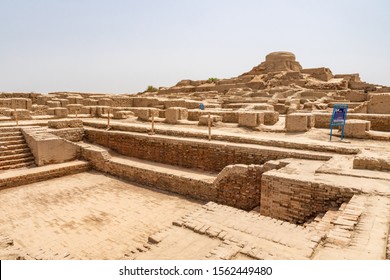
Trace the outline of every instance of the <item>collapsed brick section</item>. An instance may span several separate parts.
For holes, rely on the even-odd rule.
[[[259,205],[260,192],[260,188],[262,175],[266,170],[263,165],[232,165],[224,168],[218,175],[214,183],[217,194],[215,202],[227,205],[246,210],[250,210]]]
[[[350,200],[354,194],[359,193],[358,190],[308,181],[303,181],[275,176],[271,172],[263,174],[261,184],[260,214],[289,222],[301,224],[314,217],[319,213],[325,212],[331,208],[339,207],[343,203]]]

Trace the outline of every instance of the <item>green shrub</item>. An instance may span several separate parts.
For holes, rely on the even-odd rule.
[[[155,92],[159,90],[155,87],[151,85],[149,85],[146,90],[148,92]]]
[[[214,77],[210,77],[208,80],[209,83],[214,83],[218,81],[219,79]]]

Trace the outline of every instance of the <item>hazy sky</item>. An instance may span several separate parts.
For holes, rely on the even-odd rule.
[[[183,79],[206,79],[210,77],[227,78],[239,75],[263,61],[267,53],[275,51],[292,51],[304,68],[326,66],[335,73],[360,73],[362,79],[368,82],[390,85],[390,0],[347,1],[319,0],[313,1],[283,0],[135,0],[0,0],[0,91],[15,92],[40,92],[69,91],[124,93],[143,91],[148,85],[161,86],[171,86]]]

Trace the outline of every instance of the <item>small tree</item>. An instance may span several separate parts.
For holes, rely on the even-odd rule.
[[[146,90],[148,92],[155,92],[159,90],[155,87],[151,85],[149,85]]]
[[[219,79],[214,77],[210,77],[208,80],[209,83],[214,83],[218,81]]]

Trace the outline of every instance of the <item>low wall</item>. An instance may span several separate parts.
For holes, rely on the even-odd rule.
[[[75,119],[71,120],[52,120],[48,121],[48,127],[51,128],[55,129],[72,128],[81,128],[83,127],[83,123],[82,120],[78,119]]]
[[[88,171],[90,167],[88,162],[78,161],[73,162],[57,164],[43,167],[38,167],[25,170],[15,171],[7,173],[0,174],[0,189],[2,189],[24,185],[56,178],[78,173]],[[17,174],[18,171],[21,174]]]
[[[239,112],[237,111],[229,111],[209,110],[202,110],[198,109],[200,110],[188,110],[188,120],[193,121],[199,121],[200,116],[209,114],[214,115],[222,116],[222,122],[229,123],[238,123],[239,117]]]
[[[108,161],[105,167],[105,172],[133,182],[163,190],[173,192],[193,198],[208,201],[216,201],[216,190],[212,183],[206,182],[201,180],[197,180],[193,178],[188,178],[180,176],[152,170],[141,169],[139,168],[123,164],[113,161]]]
[[[364,151],[363,153],[358,155],[354,157],[353,162],[353,168],[356,169],[381,170],[379,171],[390,171],[390,154],[371,154],[370,152]]]
[[[291,179],[273,175],[272,172],[263,173],[261,181],[261,189],[260,214],[274,218],[294,223],[302,224],[320,213],[324,213],[331,208],[339,207],[343,203],[349,201],[352,196],[358,192],[358,190],[331,185],[316,183],[308,181]]]
[[[234,143],[249,144],[284,148],[320,152],[328,152],[342,154],[357,154],[360,150],[357,148],[351,148],[343,146],[329,145],[309,143],[310,144],[299,142],[291,142],[284,140],[258,139],[250,138],[239,136],[220,134],[216,134],[212,133],[211,138],[214,140]],[[176,130],[160,128],[155,128],[155,133],[161,135],[168,136],[192,138],[203,139],[207,139],[207,135],[206,131],[194,131]],[[125,132],[148,133],[152,130],[148,127],[142,126],[136,126],[128,124],[112,124],[111,126],[112,130],[124,131]],[[107,124],[90,121],[83,121],[84,125],[94,128],[102,129],[106,129]],[[327,157],[322,160],[327,160],[331,158],[331,156]]]
[[[104,131],[92,129],[85,129],[85,139],[90,142],[104,146],[126,156],[189,168],[195,168],[208,171],[219,172],[226,166],[236,164],[263,164],[269,160],[288,158],[323,160],[327,160],[331,157],[327,155],[322,155],[311,152],[299,151],[295,151],[287,149],[271,147],[264,147],[252,145],[243,145],[231,143],[218,143],[195,139],[181,139],[155,135],[151,136],[133,133],[125,132]]]
[[[384,131],[390,131],[390,115],[380,114],[356,114],[352,113],[347,115],[347,119],[357,119],[369,121],[371,122],[371,130]],[[328,128],[330,127],[331,113],[323,113],[313,112],[313,113],[315,117],[315,127],[318,128]]]

